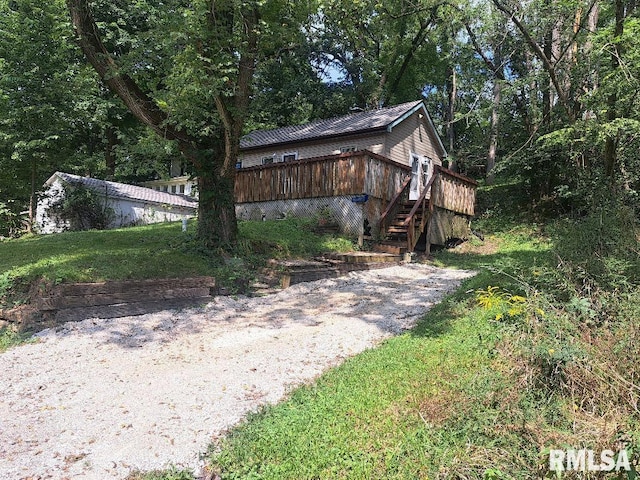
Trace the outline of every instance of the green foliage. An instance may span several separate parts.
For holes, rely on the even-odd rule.
[[[28,338],[28,336],[18,333],[8,328],[4,327],[0,327],[0,353],[4,352],[10,348],[20,345],[26,342]]]
[[[168,469],[161,471],[137,472],[133,472],[128,475],[125,480],[195,480],[193,474],[187,470],[176,468],[178,467],[172,467]]]
[[[481,308],[486,311],[497,320],[502,320],[507,318],[512,319],[522,316],[525,312],[527,308],[527,299],[520,295],[514,295],[507,292],[500,291],[500,287],[489,285],[486,289],[480,290],[476,293],[476,301]]]
[[[640,231],[637,218],[633,210],[624,204],[617,202],[601,203],[582,218],[557,221],[551,230],[555,239],[556,251],[561,263],[561,269],[566,279],[570,280],[571,286],[581,292],[589,293],[595,290],[616,291],[625,291],[638,285],[640,281],[638,274],[640,266]]]
[[[71,231],[90,230],[92,229],[101,230],[107,229],[113,220],[114,214],[113,210],[109,206],[109,202],[108,197],[102,197],[95,191],[78,184],[72,185],[65,185],[63,189],[63,193],[60,199],[50,205],[49,210],[52,217],[61,220]]]
[[[6,202],[0,200],[0,237],[14,237],[19,235],[23,228],[23,220],[16,207],[19,207],[13,199]]]
[[[83,87],[75,82],[77,73],[76,52],[74,45],[68,41],[69,32],[64,2],[60,0],[44,2],[29,0],[20,0],[12,10],[5,2],[0,2],[0,88],[0,186],[1,193],[16,202],[18,211],[25,210],[33,193],[32,184],[38,189],[57,167],[65,164],[75,145],[78,121],[74,108],[75,99],[79,92],[83,92]]]
[[[309,33],[314,55],[313,63],[323,70],[330,72],[334,80],[351,100],[353,105],[363,108],[376,108],[381,104],[394,104],[412,100],[428,85],[442,85],[443,60],[437,51],[435,27],[439,3],[431,0],[422,0],[410,3],[389,0],[384,5],[372,0],[347,3],[335,0],[322,3],[315,23]]]

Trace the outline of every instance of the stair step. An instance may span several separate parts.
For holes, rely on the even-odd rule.
[[[374,251],[384,253],[390,253],[398,255],[405,254],[408,250],[405,243],[404,247],[403,245],[385,244],[381,243],[374,246]]]
[[[403,223],[409,218],[410,218],[407,214],[406,216],[400,217],[396,217],[392,223],[398,223],[402,224]],[[421,220],[422,218],[422,214],[418,213],[413,217],[414,219]]]

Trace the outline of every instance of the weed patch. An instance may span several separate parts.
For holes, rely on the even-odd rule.
[[[10,348],[16,346],[20,345],[28,341],[29,336],[25,335],[15,332],[8,328],[4,327],[0,329],[0,353],[4,352]]]

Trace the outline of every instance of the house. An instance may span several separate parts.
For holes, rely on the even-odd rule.
[[[180,159],[175,159],[171,161],[169,173],[169,178],[149,181],[142,183],[142,186],[161,192],[186,195],[190,196],[197,197],[197,188],[196,190],[197,180],[186,173],[183,161]]]
[[[108,228],[181,220],[195,216],[197,211],[197,200],[187,196],[161,192],[148,188],[78,176],[61,172],[55,172],[44,184],[45,189],[38,203],[36,213],[36,225],[39,232],[44,234],[60,232],[69,229],[69,223],[57,217],[51,206],[63,198],[67,189],[81,186],[96,193],[104,208],[108,210],[110,222]]]
[[[243,168],[352,152],[365,150],[382,156],[396,163],[410,166],[415,176],[412,194],[416,198],[421,184],[425,184],[435,165],[441,165],[447,154],[423,101],[415,101],[372,111],[364,111],[329,119],[316,121],[305,125],[284,127],[272,130],[254,131],[241,139],[239,165]]]
[[[330,213],[343,232],[362,238],[366,236],[380,240],[379,248],[386,251],[399,252],[413,251],[422,235],[428,243],[444,244],[448,238],[463,236],[468,229],[475,199],[476,182],[441,167],[447,154],[423,101],[416,101],[377,110],[360,112],[307,124],[252,132],[241,139],[235,193],[237,218],[255,220]]]

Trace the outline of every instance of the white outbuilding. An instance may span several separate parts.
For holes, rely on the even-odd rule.
[[[44,190],[37,205],[36,218],[36,230],[44,234],[61,232],[69,229],[69,223],[57,216],[51,206],[61,200],[69,187],[80,186],[94,192],[104,208],[109,210],[110,223],[107,228],[116,228],[128,226],[177,221],[196,216],[198,200],[189,196],[178,194],[166,193],[143,187],[79,176],[61,172],[56,172],[44,183]]]

